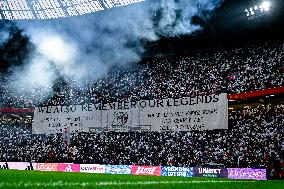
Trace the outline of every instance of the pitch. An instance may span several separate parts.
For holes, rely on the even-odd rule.
[[[0,188],[85,188],[83,189],[92,188],[102,188],[106,189],[111,188],[132,189],[143,188],[157,188],[168,189],[166,188],[179,189],[191,188],[198,189],[249,189],[253,188],[264,189],[276,189],[284,187],[284,181],[266,181],[244,180],[234,180],[214,178],[194,178],[172,177],[141,176],[125,175],[94,174],[75,173],[57,172],[20,171],[11,170],[0,170]]]

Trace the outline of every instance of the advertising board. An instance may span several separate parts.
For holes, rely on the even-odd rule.
[[[194,167],[194,172],[193,176],[198,177],[204,177],[221,178],[227,178],[228,176],[228,170],[224,168],[216,168],[200,167],[196,167],[195,169]]]
[[[80,172],[91,173],[105,173],[105,165],[95,164],[80,164]]]
[[[262,180],[267,180],[266,175],[266,169],[261,169],[243,168],[229,168],[228,171],[228,178],[233,179],[245,179]]]
[[[188,177],[192,177],[193,175],[193,168],[191,167],[180,167],[166,166],[162,166],[161,169],[161,176],[175,176]]]
[[[150,175],[161,176],[161,167],[159,166],[139,166],[133,165],[132,168],[132,174],[135,175]]]
[[[80,172],[80,164],[63,163],[62,163],[59,163],[58,166],[58,171],[65,172]]]
[[[131,166],[129,165],[106,165],[106,173],[109,174],[131,174]]]
[[[44,171],[58,171],[58,164],[56,163],[36,163],[35,166],[34,170],[35,168],[35,170]]]

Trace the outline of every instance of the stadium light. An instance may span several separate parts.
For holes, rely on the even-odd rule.
[[[265,1],[259,6],[265,11],[269,11],[271,6],[271,3],[267,1]]]
[[[271,6],[271,2],[267,1],[263,1],[260,5],[254,5],[249,8],[245,9],[246,17],[247,15],[248,19],[256,18],[257,17],[262,16],[268,13],[269,10],[270,12]]]

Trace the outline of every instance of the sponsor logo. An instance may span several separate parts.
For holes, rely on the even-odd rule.
[[[221,173],[221,169],[217,169],[207,168],[198,168],[198,172],[201,173],[205,173],[206,174],[210,173],[219,174]]]
[[[106,173],[111,174],[131,174],[131,166],[125,165],[107,165],[106,168]]]
[[[57,171],[58,165],[57,163],[37,163],[36,166],[36,170],[45,171]]]
[[[81,164],[80,167],[80,172],[84,172],[95,173],[105,173],[105,167],[104,165],[94,164]]]
[[[94,171],[99,171],[103,170],[103,168],[97,167],[82,167],[81,170]]]
[[[228,178],[235,179],[246,179],[263,180],[267,180],[266,175],[266,169],[261,169],[243,168],[230,168],[228,169],[229,175],[228,173]]]
[[[64,170],[64,172],[73,172],[71,165],[68,165]]]
[[[132,166],[132,174],[137,175],[152,175],[161,176],[161,167],[157,166]]]
[[[137,172],[136,170],[135,174],[148,174],[153,175],[154,171],[155,173],[156,167],[149,168],[139,167],[138,166]]]
[[[192,177],[193,175],[193,168],[189,167],[175,167],[163,166],[161,170],[161,175],[164,176],[175,176],[188,177]]]
[[[78,164],[74,164],[68,163],[70,164],[66,163],[68,164],[64,163],[59,163],[58,166],[58,171],[69,172],[80,172],[80,165]]]
[[[199,177],[205,177],[222,178],[227,178],[228,174],[228,170],[223,168],[209,168],[204,167],[200,168],[194,168],[194,174],[192,175]]]

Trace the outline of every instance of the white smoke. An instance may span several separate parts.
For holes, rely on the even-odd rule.
[[[8,40],[9,36],[10,36],[8,32],[2,31],[0,31],[0,46],[5,42]]]
[[[73,79],[84,79],[107,73],[108,67],[114,64],[121,64],[139,61],[142,53],[144,52],[143,41],[157,41],[161,36],[168,37],[184,35],[188,35],[197,30],[201,29],[200,26],[192,24],[191,20],[193,16],[198,15],[204,11],[211,12],[222,3],[222,0],[169,0],[151,1],[149,0],[140,4],[134,4],[124,7],[116,8],[88,15],[57,20],[45,21],[18,21],[17,24],[31,40],[36,49],[21,71],[16,73],[17,77],[21,78],[21,85],[32,87],[50,86],[59,75]]]
[[[0,48],[10,37],[10,24],[2,24],[0,21],[1,26],[0,27]]]

